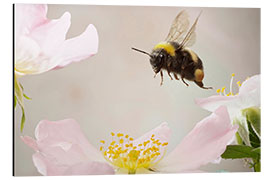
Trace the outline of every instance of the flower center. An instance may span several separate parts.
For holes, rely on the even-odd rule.
[[[226,86],[224,86],[216,91],[219,95],[229,96],[238,95],[238,93],[234,94],[233,91],[233,82],[235,74],[236,73],[232,73],[231,76],[229,91],[230,92],[226,93]],[[242,84],[241,83],[239,80],[236,84],[237,84],[238,88],[240,88]]]
[[[103,140],[100,141],[101,145],[100,150],[103,154],[104,158],[112,165],[120,168],[124,168],[128,170],[129,174],[135,174],[137,169],[144,168],[148,169],[152,166],[156,164],[162,159],[166,152],[166,148],[169,142],[160,142],[160,140],[155,138],[154,134],[147,140],[143,142],[134,142],[134,139],[128,135],[125,135],[121,133],[116,134],[111,132],[112,140],[105,149],[105,141]]]

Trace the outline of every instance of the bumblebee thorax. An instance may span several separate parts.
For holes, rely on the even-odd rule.
[[[161,42],[157,44],[153,49],[154,50],[162,50],[162,49],[166,52],[171,56],[175,56],[175,47],[169,42]]]

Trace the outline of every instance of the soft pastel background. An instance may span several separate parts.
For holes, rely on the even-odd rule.
[[[194,126],[198,122],[210,113],[193,104],[196,97],[205,97],[215,94],[215,90],[204,90],[191,83],[188,88],[180,81],[171,81],[165,72],[164,85],[160,87],[160,77],[153,79],[154,74],[149,63],[148,57],[131,50],[131,47],[136,47],[150,52],[155,44],[165,39],[172,21],[179,11],[184,8],[178,7],[142,7],[120,6],[91,6],[69,5],[48,5],[48,18],[59,18],[66,10],[72,14],[71,27],[68,33],[68,38],[76,36],[83,32],[87,25],[91,23],[95,25],[98,31],[100,42],[98,54],[82,62],[73,64],[57,71],[52,71],[39,75],[22,77],[20,80],[24,87],[26,94],[33,99],[25,102],[26,120],[24,132],[20,134],[20,110],[17,110],[15,119],[15,175],[39,175],[34,166],[31,158],[33,151],[20,140],[19,135],[26,135],[34,136],[34,128],[40,120],[45,119],[54,121],[66,118],[73,118],[77,120],[90,142],[98,148],[100,139],[110,139],[110,131],[128,133],[135,138],[158,125],[164,121],[168,122],[173,132],[169,146],[170,152]],[[260,9],[226,8],[185,8],[189,12],[191,24],[202,9],[203,12],[197,25],[197,41],[192,48],[204,62],[205,72],[204,82],[206,86],[212,86],[216,89],[225,85],[229,87],[230,73],[236,73],[236,80],[243,80],[247,77],[260,73]],[[218,171],[223,170],[231,172],[240,171],[251,171],[241,160],[222,160],[219,165],[207,165],[201,169],[208,171]]]

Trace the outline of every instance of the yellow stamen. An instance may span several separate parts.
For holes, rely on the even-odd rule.
[[[218,90],[215,92],[219,93],[221,92],[221,94],[222,92],[224,96],[231,96],[238,95],[238,93],[233,93],[233,82],[235,75],[235,73],[232,73],[231,76],[230,85],[230,89],[229,93],[226,93],[225,89],[227,88],[225,86],[220,89],[216,89]],[[238,87],[239,89],[242,85],[241,81],[239,81],[235,83],[239,86]]]
[[[164,146],[168,145],[168,142],[166,142],[161,145]]]
[[[111,136],[115,136],[115,133],[111,132]]]
[[[240,88],[241,85],[241,82],[239,81],[238,80],[237,84]]]
[[[122,133],[118,133],[117,136],[118,137],[122,137],[124,135]]]
[[[110,145],[114,146],[113,145],[117,142],[113,141],[112,141]]]
[[[226,87],[224,85],[221,90],[222,93],[224,93]]]
[[[104,149],[104,146],[100,146],[100,150],[106,160],[114,166],[121,168],[127,169],[131,173],[136,173],[136,170],[140,168],[149,168],[153,166],[159,162],[163,157],[166,152],[166,147],[168,144],[168,142],[162,142],[158,139],[154,139],[155,135],[154,134],[147,140],[137,145],[131,143],[134,139],[129,137],[129,135],[125,135],[118,132],[117,137],[125,137],[120,139],[117,145],[115,141],[110,142],[108,147]],[[104,140],[99,141],[103,144],[105,144]]]

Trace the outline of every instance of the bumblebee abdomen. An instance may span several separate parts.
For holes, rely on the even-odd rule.
[[[187,53],[189,55],[190,59],[196,63],[198,63],[199,59],[199,58],[195,52],[188,48],[184,48],[186,49],[183,49],[183,52]]]

